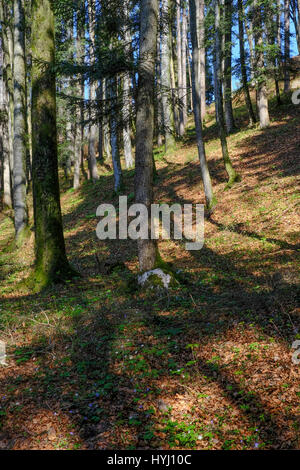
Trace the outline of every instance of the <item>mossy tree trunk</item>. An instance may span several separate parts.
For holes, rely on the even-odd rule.
[[[53,282],[69,278],[73,273],[68,263],[66,255],[61,212],[58,174],[57,151],[56,106],[56,92],[54,66],[55,58],[54,23],[52,4],[51,0],[32,0],[32,57],[33,61],[32,70],[32,114],[33,190],[35,233],[35,252],[36,258],[34,278],[36,290],[44,287]]]
[[[157,46],[156,42],[158,21],[158,0],[141,0],[140,5],[140,47],[139,70],[139,78],[137,102],[136,139],[135,191],[136,202],[143,204],[147,207],[150,218],[150,208],[153,201],[153,148],[154,126],[154,98],[155,66]],[[152,240],[149,233],[149,240],[138,240],[138,251],[140,271],[147,271],[154,268],[157,258],[157,244],[155,240]],[[152,226],[149,222],[149,228]]]

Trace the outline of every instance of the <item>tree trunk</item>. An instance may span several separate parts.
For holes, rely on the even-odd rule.
[[[105,98],[105,100],[103,106],[104,110],[103,117],[103,138],[104,150],[106,158],[106,159],[110,159],[111,157],[110,133],[109,116],[109,108],[108,104],[109,98],[109,83],[108,79],[103,79],[103,91]]]
[[[169,16],[169,0],[162,0],[162,8],[161,6],[162,17],[161,52],[161,76],[162,98],[163,115],[164,123],[165,145],[166,153],[175,148],[174,127],[174,117],[172,103],[172,98],[171,94],[172,90],[171,81],[171,46],[170,39]]]
[[[199,35],[199,61],[200,73],[199,77],[200,83],[201,105],[201,118],[203,122],[206,112],[206,63],[205,40],[205,0],[199,0],[199,17],[198,21]]]
[[[257,0],[253,0],[254,14],[254,20],[255,42],[255,74],[257,89],[257,102],[260,125],[261,129],[268,127],[270,123],[268,107],[267,86],[265,72],[264,53],[263,46],[262,23],[262,16],[261,7]]]
[[[12,75],[12,71],[9,50],[7,31],[7,26],[5,23],[5,18],[4,14],[3,3],[0,2],[1,41],[1,50],[2,68],[3,72],[2,77],[2,106],[3,112],[7,119],[6,121],[4,118],[2,125],[2,136],[3,168],[2,166],[3,174],[3,207],[12,208],[11,172],[10,167],[11,156],[10,158],[11,149],[12,133],[10,115],[11,104],[13,104],[13,94]]]
[[[290,48],[290,0],[284,0],[284,92],[287,93],[290,89],[290,76],[289,70]]]
[[[94,110],[96,107],[97,83],[93,79],[90,84],[90,101],[92,112],[91,116],[92,120],[89,127],[89,138],[88,142],[89,154],[88,156],[89,174],[92,181],[97,181],[99,178],[97,167],[96,152],[96,146],[98,134],[98,130],[96,122],[94,115],[95,114]],[[89,0],[88,3],[89,28],[90,48],[89,50],[90,54],[90,65],[94,65],[95,59],[95,0]]]
[[[160,36],[160,32],[158,32],[157,39],[157,45],[156,68],[156,91],[157,89],[156,96],[156,117],[157,139],[157,144],[160,148],[163,144],[163,111],[162,106],[161,83],[161,67]]]
[[[123,185],[123,181],[121,165],[120,160],[120,154],[118,134],[118,105],[117,82],[117,77],[115,77],[110,80],[110,104],[111,108],[110,113],[110,133],[111,141],[110,139],[111,147],[112,159],[114,174],[114,189],[116,193],[121,192]]]
[[[56,101],[56,92],[54,68],[55,58],[54,29],[54,18],[51,0],[32,0],[32,56],[33,60],[32,75],[32,102],[33,178],[34,219],[35,225],[35,252],[36,258],[34,278],[36,290],[46,286],[52,282],[67,279],[74,273],[68,263],[65,250],[60,201],[57,156]],[[47,67],[40,68],[40,63],[47,64]]]
[[[16,242],[21,244],[28,227],[28,216],[26,196],[26,105],[27,101],[26,90],[26,70],[25,47],[25,5],[24,0],[14,0],[14,139],[13,143],[14,155],[13,183],[14,211],[15,232]]]
[[[183,112],[183,95],[182,72],[182,52],[181,21],[181,6],[179,1],[176,6],[176,25],[177,39],[176,43],[177,61],[177,83],[179,103],[179,124],[178,133],[181,138],[184,135],[185,129],[184,117]]]
[[[190,23],[192,46],[192,78],[193,100],[194,116],[196,129],[198,152],[204,187],[207,208],[212,211],[215,203],[210,175],[206,159],[205,150],[202,134],[201,113],[201,100],[200,79],[199,75],[200,71],[199,60],[200,62],[200,50],[197,29],[196,0],[189,0],[190,10]]]
[[[252,125],[256,122],[256,118],[254,113],[252,104],[248,85],[247,72],[245,60],[244,38],[243,7],[243,0],[238,0],[238,11],[239,33],[240,59],[242,82],[245,99],[246,106],[248,111],[249,119],[249,124]]]
[[[122,109],[123,125],[123,139],[124,153],[126,168],[128,169],[132,167],[134,163],[133,159],[130,132],[130,126],[131,104],[131,86],[130,73],[126,71],[123,78],[123,105]],[[128,0],[124,0],[124,24],[123,28],[124,32],[124,46],[126,54],[129,56],[130,52],[131,37],[129,24],[129,9]]]
[[[221,43],[220,26],[220,5],[219,0],[214,0],[215,14],[215,33],[214,56],[214,90],[216,106],[216,113],[223,158],[226,171],[229,179],[227,184],[227,188],[230,188],[235,181],[240,180],[232,165],[228,150],[223,106],[222,85]]]
[[[225,33],[224,37],[225,41],[224,73],[224,100],[225,118],[227,133],[231,133],[235,130],[235,126],[232,103],[232,0],[225,0],[224,4],[225,8]]]
[[[73,189],[78,189],[80,185],[80,170],[82,166],[83,135],[82,123],[83,121],[83,110],[81,101],[82,99],[83,88],[83,84],[81,79],[77,78],[76,91],[76,98],[80,101],[76,104],[76,108],[75,112],[76,116],[75,131],[75,154],[73,184]],[[81,12],[77,13],[76,30],[77,35],[75,40],[76,54],[76,60],[79,65],[83,59],[84,55],[83,41],[84,31],[84,26],[80,18]]]
[[[158,18],[158,0],[140,0],[140,44],[139,77],[137,104],[136,133],[136,159],[135,182],[135,195],[137,203],[143,204],[147,207],[149,216],[149,238],[146,240],[138,239],[138,246],[139,266],[141,272],[150,270],[154,268],[157,260],[157,245],[156,241],[151,239],[150,232],[150,221],[151,205],[153,202],[153,147],[154,125],[154,97],[155,67],[157,44],[156,45]]]
[[[255,53],[254,46],[253,25],[253,8],[251,4],[250,3],[249,10],[249,24],[248,26],[247,20],[245,20],[245,26],[249,47],[250,59],[250,71],[251,79],[252,81],[254,77],[255,65]],[[246,14],[245,16],[244,14],[245,19],[246,19]],[[243,9],[244,11],[244,6]]]
[[[183,0],[182,17],[182,25],[181,44],[181,48],[182,68],[181,66],[182,74],[182,91],[183,89],[182,107],[184,126],[185,129],[187,122],[188,96],[187,81],[187,21],[186,6],[186,2],[187,1]]]

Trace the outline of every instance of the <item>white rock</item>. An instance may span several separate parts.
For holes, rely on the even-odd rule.
[[[165,289],[168,289],[171,280],[171,276],[168,274],[164,273],[161,269],[157,268],[158,269],[151,270],[146,272],[141,275],[138,276],[138,284],[142,286],[144,286],[144,285],[149,278],[150,276],[155,275],[159,277],[161,279]]]

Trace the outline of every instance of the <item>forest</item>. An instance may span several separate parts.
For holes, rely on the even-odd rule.
[[[300,0],[0,0],[0,450],[116,450],[137,451],[272,450],[300,450],[300,292],[299,165],[300,141]]]

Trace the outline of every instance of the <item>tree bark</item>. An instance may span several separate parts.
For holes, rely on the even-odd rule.
[[[28,227],[28,214],[26,196],[26,120],[26,105],[27,101],[26,86],[26,70],[25,47],[25,5],[24,0],[14,0],[14,133],[13,148],[14,152],[13,187],[14,209],[15,237],[17,243],[21,243]]]
[[[43,288],[52,282],[69,278],[74,272],[69,266],[66,255],[61,212],[58,174],[57,151],[56,104],[56,92],[54,66],[55,62],[54,19],[51,0],[32,0],[32,55],[33,59],[32,76],[32,107],[33,171],[33,190],[35,233],[35,253],[36,257],[34,278],[36,290]],[[45,66],[41,67],[42,62]]]
[[[130,133],[130,126],[131,104],[131,81],[129,72],[125,72],[123,79],[123,105],[122,109],[123,125],[123,141],[124,153],[126,168],[128,169],[132,167],[134,163],[132,152],[132,147]],[[123,28],[124,36],[124,45],[125,51],[128,57],[130,55],[130,51],[131,37],[129,23],[129,7],[128,0],[124,0],[124,24]]]
[[[90,101],[92,112],[91,116],[92,120],[89,127],[89,133],[88,146],[89,152],[88,159],[89,171],[89,175],[92,181],[97,181],[99,178],[97,166],[96,153],[96,146],[98,134],[98,130],[93,110],[96,108],[97,82],[91,79],[90,86]],[[90,65],[94,65],[95,59],[95,0],[89,0],[88,3],[89,29],[90,49],[89,47],[90,59]]]
[[[200,83],[201,105],[201,118],[203,122],[206,112],[206,63],[205,40],[205,0],[199,0],[199,20],[198,24],[199,30],[199,61],[200,73],[199,77]]]
[[[12,200],[11,177],[10,162],[13,156],[10,156],[12,148],[11,141],[12,143],[12,131],[11,126],[10,113],[13,103],[13,95],[12,72],[9,50],[6,19],[4,12],[3,3],[0,2],[0,12],[1,34],[1,58],[3,74],[2,75],[2,108],[4,116],[2,124],[2,157],[3,165],[2,169],[3,173],[3,207],[12,208]]]
[[[161,76],[162,98],[163,115],[164,123],[165,147],[166,152],[171,151],[175,147],[174,128],[174,116],[172,104],[172,99],[171,92],[172,94],[171,77],[171,46],[170,39],[169,16],[169,0],[162,0],[162,5],[161,9],[162,15],[161,50]]]
[[[235,125],[233,112],[232,99],[232,0],[225,0],[224,4],[225,8],[224,17],[225,15],[225,33],[224,38],[225,42],[224,73],[224,100],[225,118],[227,133],[232,133],[235,129]]]
[[[190,23],[192,46],[192,78],[193,100],[194,117],[196,129],[198,152],[202,176],[207,208],[212,211],[216,201],[214,197],[210,175],[206,159],[204,143],[202,134],[201,111],[201,106],[200,73],[200,65],[199,67],[200,56],[199,37],[197,33],[197,23],[196,4],[196,0],[189,0],[190,10]]]
[[[231,187],[233,183],[240,179],[238,174],[235,171],[232,165],[228,150],[223,106],[222,83],[221,45],[220,24],[220,5],[219,0],[214,0],[215,22],[215,33],[214,56],[214,89],[216,108],[216,113],[223,158],[226,171],[228,175],[227,189]]]
[[[241,69],[242,82],[245,100],[246,105],[249,117],[249,124],[252,125],[256,122],[256,119],[251,100],[248,84],[246,64],[245,60],[244,37],[243,1],[244,0],[238,0],[238,11],[239,33],[240,59]]]
[[[264,53],[263,46],[262,23],[262,16],[261,7],[257,0],[253,0],[254,13],[255,49],[255,75],[257,90],[257,101],[258,111],[260,123],[260,128],[263,129],[269,126],[270,124],[268,105],[267,86],[265,72]]]
[[[284,0],[284,92],[287,93],[290,89],[290,74],[289,70],[290,48],[290,0]]]
[[[186,6],[186,2],[187,1],[183,0],[182,17],[182,25],[181,44],[182,72],[182,88],[183,92],[182,105],[183,103],[182,109],[183,115],[184,127],[186,127],[187,120],[188,98],[189,91],[187,87],[187,19]]]
[[[113,77],[115,78],[110,79],[110,108],[111,106],[110,115],[110,139],[112,159],[114,174],[114,189],[116,193],[122,190],[123,185],[122,168],[121,170],[120,154],[118,134],[118,106],[117,83],[117,77]]]
[[[145,240],[138,240],[138,248],[139,266],[141,272],[150,270],[154,268],[157,260],[157,245],[156,241],[151,239],[150,232],[150,221],[151,205],[153,202],[153,147],[154,125],[154,100],[155,66],[157,45],[158,5],[158,0],[141,0],[140,5],[140,46],[139,69],[139,77],[137,103],[136,134],[136,151],[135,192],[136,202],[143,204],[147,207],[149,216],[149,239]]]
[[[176,40],[177,62],[177,83],[179,103],[179,127],[178,132],[180,137],[184,136],[185,128],[183,109],[183,100],[182,67],[182,52],[181,21],[181,6],[179,1],[176,6],[176,28],[177,36]]]

